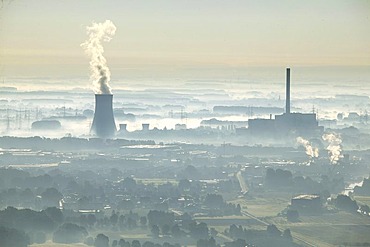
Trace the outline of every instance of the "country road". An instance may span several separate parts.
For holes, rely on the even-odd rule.
[[[318,246],[316,242],[316,244],[311,243],[304,239],[304,235],[303,237],[302,234],[299,234],[291,231],[293,239],[306,245],[307,246],[314,247]],[[241,173],[241,171],[238,171],[235,175],[239,182],[242,194],[244,194],[248,192],[248,187]],[[242,214],[245,216],[247,216],[253,219],[266,226],[267,226],[273,223],[270,223],[265,220],[262,220],[255,216],[244,210],[243,209]],[[332,245],[329,245],[325,243],[320,242],[320,246],[330,247]],[[282,227],[278,226],[277,226],[280,231],[283,231]]]
[[[241,173],[241,171],[238,171],[236,174],[236,178],[238,179],[241,189],[241,193],[244,194],[248,192],[248,187]]]

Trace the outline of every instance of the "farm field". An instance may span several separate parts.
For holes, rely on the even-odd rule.
[[[89,245],[81,244],[83,243],[75,244],[60,244],[54,243],[50,241],[45,242],[47,243],[41,244],[33,244],[29,246],[34,247],[86,247]]]

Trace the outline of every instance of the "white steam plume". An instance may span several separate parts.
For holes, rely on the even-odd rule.
[[[306,154],[311,158],[317,158],[319,156],[319,152],[318,148],[312,146],[310,142],[307,140],[301,137],[297,137],[296,141],[300,144],[305,147],[306,150]]]
[[[90,78],[92,81],[95,94],[112,94],[111,89],[109,85],[110,77],[110,71],[107,65],[106,59],[103,55],[104,49],[101,43],[102,41],[109,42],[114,34],[115,34],[116,28],[112,21],[108,20],[102,23],[97,23],[93,22],[91,26],[86,27],[87,33],[89,37],[81,46],[84,50],[86,54],[90,57],[90,66],[91,74]]]
[[[322,136],[323,140],[324,140],[329,143],[329,144],[326,149],[328,150],[328,153],[330,157],[330,160],[331,164],[335,165],[338,163],[339,159],[343,157],[344,156],[340,153],[342,152],[341,145],[342,141],[339,134],[331,133],[329,134],[325,134]]]

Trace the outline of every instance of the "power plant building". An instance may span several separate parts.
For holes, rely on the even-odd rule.
[[[271,119],[250,119],[248,122],[248,130],[251,135],[263,136],[280,137],[292,134],[292,135],[296,135],[311,136],[322,132],[323,128],[318,125],[317,117],[315,113],[291,113],[290,96],[290,68],[287,68],[286,75],[286,101],[285,112],[281,115],[275,115],[275,119],[269,118]]]

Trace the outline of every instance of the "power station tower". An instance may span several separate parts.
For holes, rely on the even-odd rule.
[[[95,111],[90,133],[104,139],[113,137],[117,131],[113,113],[113,105],[112,107],[113,95],[111,94],[95,94]]]
[[[290,114],[290,68],[287,68],[286,71],[286,106],[285,111],[286,109],[285,113],[287,114]]]

